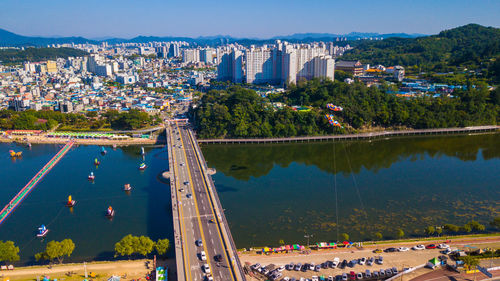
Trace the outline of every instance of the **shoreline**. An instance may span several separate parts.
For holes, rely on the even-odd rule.
[[[406,136],[444,135],[472,134],[475,133],[496,133],[500,131],[500,126],[496,125],[491,125],[489,126],[475,126],[459,128],[448,128],[426,129],[404,130],[397,131],[395,130],[386,130],[374,132],[352,134],[338,135],[314,136],[289,137],[279,138],[250,138],[246,139],[242,138],[202,139],[197,139],[198,143],[203,144],[232,144],[263,143],[281,143],[304,142],[340,141],[345,140],[356,140],[369,139],[386,138]]]
[[[160,139],[150,139],[130,138],[132,139],[122,140],[96,139],[73,139],[74,143],[78,145],[97,145],[110,146],[114,145],[119,146],[144,145],[165,144],[165,141]],[[51,138],[43,136],[16,136],[11,138],[0,138],[0,143],[9,143],[14,142],[24,144],[30,143],[33,144],[65,144],[70,140],[67,138]]]

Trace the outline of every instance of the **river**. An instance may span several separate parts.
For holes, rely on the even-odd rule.
[[[237,247],[268,246],[278,246],[281,239],[288,244],[295,243],[306,244],[305,235],[312,235],[310,242],[342,241],[342,233],[347,233],[354,242],[375,239],[378,231],[387,239],[395,238],[398,229],[403,229],[405,237],[422,236],[427,225],[440,226],[447,223],[463,224],[473,219],[485,224],[500,213],[500,134],[484,134],[480,135],[465,135],[399,138],[340,142],[293,144],[247,145],[205,145],[202,149],[209,166],[217,170],[214,179]]]
[[[500,134],[484,134],[381,139],[374,140],[294,144],[244,145],[203,145],[202,149],[209,167],[218,170],[213,177],[237,247],[276,246],[282,240],[286,243],[307,243],[305,235],[312,235],[310,243],[342,240],[341,233],[347,233],[353,241],[374,240],[374,233],[381,232],[385,239],[394,238],[398,229],[402,229],[407,237],[423,235],[423,227],[442,225],[446,223],[463,224],[473,219],[485,224],[500,213]],[[80,146],[72,148],[0,227],[0,240],[12,240],[20,247],[21,263],[31,264],[35,253],[42,251],[47,241],[71,238],[76,245],[71,261],[112,258],[115,243],[128,234],[149,236],[153,239],[168,238],[172,241],[173,231],[169,185],[160,179],[160,174],[168,168],[166,148],[146,148],[145,163],[149,166],[143,173],[137,169],[143,161],[139,147],[107,148],[108,154],[102,157],[99,146]],[[60,145],[35,145],[30,149],[21,145],[1,143],[0,148],[0,174],[1,182],[0,203],[2,208],[62,146]],[[45,223],[50,231],[45,239],[35,238],[36,227]],[[116,216],[111,222],[103,214],[109,205],[116,209]],[[78,202],[72,211],[64,205],[69,194]],[[23,158],[12,160],[8,154],[10,149],[23,152]],[[134,189],[128,194],[122,190],[125,183],[130,183]],[[92,171],[96,174],[95,182],[88,182],[87,175]],[[96,157],[102,162],[97,169],[93,163]]]

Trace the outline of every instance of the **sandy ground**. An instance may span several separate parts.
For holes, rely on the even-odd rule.
[[[55,265],[50,268],[46,266],[25,267],[17,268],[11,271],[0,271],[1,280],[5,280],[6,276],[13,280],[37,280],[37,277],[48,276],[52,279],[56,278],[59,280],[84,280],[84,268],[83,264],[64,264],[62,265]],[[94,280],[106,280],[113,275],[120,276],[126,276],[125,280],[139,279],[144,280],[147,273],[151,272],[152,268],[152,260],[143,259],[143,260],[103,262],[87,263],[87,273],[93,272],[96,274],[96,278],[88,278]],[[175,269],[175,259],[164,261],[159,261],[159,265],[167,265],[170,269]],[[68,272],[74,272],[71,276],[67,275]],[[149,267],[145,265],[149,262]]]
[[[333,250],[314,250],[309,254],[301,254],[297,253],[262,255],[254,253],[240,253],[240,257],[242,264],[252,264],[259,263],[264,266],[272,264],[279,266],[287,264],[291,262],[298,263],[311,263],[320,264],[328,260],[333,260],[336,256],[341,260],[350,260],[364,257],[366,258],[380,256],[384,258],[384,265],[362,266],[358,265],[353,268],[347,267],[343,269],[322,269],[318,272],[306,271],[308,272],[283,270],[283,276],[294,277],[301,277],[310,278],[314,275],[319,276],[333,276],[352,271],[356,272],[364,272],[367,268],[371,271],[396,267],[400,270],[405,267],[414,267],[425,263],[429,260],[440,255],[439,249],[433,249],[417,251],[386,253],[374,254],[373,250],[377,248],[381,249],[404,246],[409,248],[420,243],[416,242],[406,243],[375,245],[366,246],[360,249],[354,248],[341,248]],[[449,246],[461,248],[465,245],[475,246],[481,248],[491,247],[492,248],[500,248],[500,236],[493,237],[473,238],[468,238],[461,240],[452,241]],[[420,275],[428,273],[431,270],[425,269],[416,271],[402,280],[410,280]],[[256,278],[248,277],[249,281],[260,280]],[[429,245],[431,242],[427,241],[421,244]],[[442,243],[442,240],[436,243]]]
[[[154,144],[158,143],[156,139],[147,139],[135,138],[131,138],[126,140],[105,140],[83,139],[74,139],[75,143],[79,144],[88,145],[106,145],[110,146],[114,144],[118,146],[134,145],[145,144]],[[63,144],[68,142],[68,138],[50,138],[42,136],[26,136],[21,137],[13,137],[12,139],[6,138],[0,138],[0,142],[11,142],[30,143],[34,144],[35,143],[50,144],[54,143],[59,144]]]

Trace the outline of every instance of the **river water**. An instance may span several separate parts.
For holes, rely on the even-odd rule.
[[[403,229],[406,236],[421,236],[425,226],[449,223],[462,224],[474,218],[485,224],[500,213],[500,134],[420,137],[321,143],[257,145],[203,145],[202,149],[209,166],[217,170],[214,180],[237,247],[276,246],[281,239],[286,243],[306,243],[305,235],[312,235],[311,242],[338,241],[342,233],[346,233],[355,241],[374,239],[374,232],[381,232],[385,238],[393,238],[398,229]],[[160,175],[168,166],[166,148],[146,148],[145,163],[149,166],[143,173],[137,169],[143,161],[139,147],[107,148],[108,154],[102,157],[98,146],[79,146],[72,149],[39,184],[15,211],[0,227],[0,240],[13,240],[21,249],[22,263],[32,263],[34,253],[41,252],[48,241],[70,238],[75,242],[76,248],[71,260],[111,259],[115,243],[128,234],[149,236],[153,239],[168,238],[172,241],[173,232],[169,185],[161,181]],[[0,144],[0,206],[4,206],[62,146],[58,145],[34,145],[31,149],[15,144]],[[44,240],[35,238],[36,227],[45,223],[51,231]],[[112,222],[104,217],[105,209],[111,205],[117,212]],[[78,201],[72,211],[64,206],[68,194]],[[24,152],[22,159],[11,159],[7,152],[11,149]],[[128,194],[122,190],[125,183],[130,183],[134,189]],[[87,175],[92,171],[96,174],[95,182],[88,182]],[[96,169],[93,163],[96,156],[102,164]]]
[[[100,146],[80,146],[72,148],[55,167],[38,185],[0,227],[0,240],[13,240],[21,249],[20,254],[22,263],[31,263],[35,253],[42,251],[48,241],[70,238],[74,241],[76,247],[71,260],[76,261],[95,259],[108,259],[113,257],[114,244],[127,234],[150,236],[154,240],[161,238],[169,238],[172,242],[173,230],[171,213],[170,186],[161,182],[160,174],[169,167],[166,149],[162,148],[147,149],[144,161],[149,167],[144,171],[138,170],[138,166],[143,162],[139,147],[127,147],[114,150],[108,146],[106,156],[100,155]],[[1,183],[0,203],[2,207],[55,155],[62,145],[33,145],[31,149],[16,144],[0,144],[0,173]],[[50,231],[45,239],[35,238],[36,228],[42,224],[46,224]],[[24,152],[22,159],[11,159],[7,152],[11,149]],[[64,205],[69,194],[78,202],[72,211]],[[104,214],[109,205],[116,210],[115,218],[111,221],[106,218]],[[123,191],[123,187],[128,182],[133,188],[129,194]],[[92,170],[96,176],[95,182],[88,181],[87,176]],[[93,163],[96,157],[102,162],[96,169]]]
[[[402,229],[407,237],[423,235],[423,229],[428,225],[439,226],[447,223],[462,224],[474,219],[486,224],[495,216],[500,215],[500,134],[466,135],[382,139],[365,141],[294,144],[249,145],[207,145],[202,148],[209,166],[218,170],[214,178],[237,247],[268,246],[278,246],[281,239],[286,243],[307,243],[305,235],[312,235],[311,242],[340,241],[343,233],[347,233],[353,241],[374,240],[376,231],[382,233],[385,239],[395,238],[398,229]]]

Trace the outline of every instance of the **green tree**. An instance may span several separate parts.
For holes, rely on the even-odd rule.
[[[491,226],[495,228],[500,229],[500,216],[496,217],[490,222],[490,224]]]
[[[444,230],[445,230],[450,233],[455,233],[460,231],[460,227],[456,225],[452,224],[445,224],[444,226]]]
[[[141,236],[136,240],[137,242],[135,249],[135,252],[141,255],[146,256],[152,252],[154,247],[154,243],[149,237],[143,236]]]
[[[479,261],[478,259],[474,257],[469,255],[470,256],[465,256],[460,259],[471,268],[475,268],[479,265]]]
[[[19,256],[19,247],[15,246],[14,242],[10,241],[5,241],[7,242],[0,241],[0,262],[10,262],[19,261],[20,257]]]
[[[402,229],[398,229],[396,235],[399,239],[403,238],[405,235],[404,231]]]
[[[435,227],[433,226],[429,226],[425,228],[425,233],[428,235],[433,235],[436,231]]]
[[[285,243],[283,239],[280,239],[279,242],[280,245],[285,245]]]
[[[349,236],[347,233],[342,233],[341,236],[342,237],[344,241],[348,241],[350,237]]]
[[[444,230],[440,227],[437,227],[436,230],[436,234],[439,236],[443,231]]]
[[[118,242],[115,245],[115,257],[118,256],[128,256],[130,259],[130,256],[134,253],[136,249],[136,245],[138,244],[138,238],[129,234],[124,237]]]
[[[166,254],[169,251],[170,247],[170,241],[167,239],[159,239],[155,244],[154,246],[157,253],[162,256]]]
[[[472,227],[468,224],[466,224],[462,226],[459,229],[460,231],[468,233],[472,231]]]
[[[382,240],[383,236],[381,232],[376,232],[374,235],[377,241],[378,240]]]
[[[470,226],[473,231],[483,231],[487,228],[485,226],[476,221],[473,220],[466,224]]]
[[[57,259],[58,262],[61,263],[63,262],[64,256],[70,257],[73,252],[75,248],[75,245],[71,239],[65,239],[61,241],[51,241],[47,243],[45,251],[40,253],[36,253],[35,257],[37,261],[42,260],[49,260],[49,261]]]

